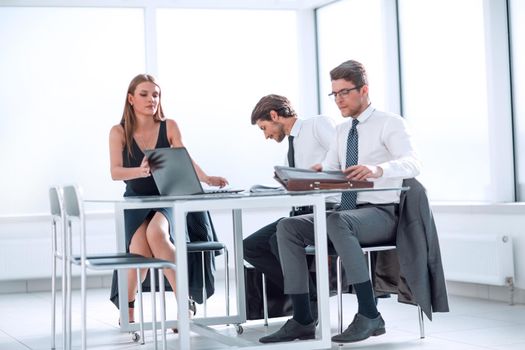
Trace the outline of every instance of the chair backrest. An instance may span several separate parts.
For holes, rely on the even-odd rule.
[[[72,242],[72,236],[73,232],[72,223],[72,219],[77,219],[79,223],[80,239],[80,254],[83,266],[86,258],[86,245],[85,222],[83,203],[80,187],[74,185],[70,185],[63,188],[65,219],[67,223],[69,241]]]
[[[68,217],[75,217],[82,220],[81,216],[83,216],[83,206],[79,187],[73,185],[63,187],[64,200],[64,204],[65,212]]]
[[[49,199],[51,215],[52,215],[54,219],[60,218],[62,217],[63,209],[63,204],[61,190],[59,187],[55,186],[49,188]]]
[[[64,252],[65,250],[64,246],[65,242],[64,234],[65,230],[65,217],[63,200],[62,191],[61,187],[57,186],[53,186],[49,188],[49,199],[50,209],[52,221],[51,225],[52,231],[52,248],[54,256],[64,256]],[[58,238],[57,235],[59,236],[62,243],[60,249],[57,243]]]

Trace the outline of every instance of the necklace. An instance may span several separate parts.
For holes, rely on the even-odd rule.
[[[154,149],[156,145],[157,141],[159,128],[157,127],[158,128],[153,128],[144,132],[144,131],[140,133],[136,132],[134,133],[134,137],[135,141],[141,150],[152,149]]]

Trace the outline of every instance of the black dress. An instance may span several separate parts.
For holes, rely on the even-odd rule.
[[[169,222],[170,240],[173,244],[174,228],[174,222],[172,208],[155,208],[153,209],[140,209],[124,210],[124,216],[126,251],[129,252],[129,245],[134,234],[143,222],[152,218],[156,212],[162,213]],[[186,233],[187,241],[217,241],[216,234],[208,212],[192,212],[187,214],[187,226]],[[188,254],[189,293],[196,302],[202,303],[202,262],[199,254]],[[127,186],[123,197],[160,195],[152,176],[144,178],[139,178],[125,181]],[[123,167],[139,167],[145,155],[133,139],[130,156],[126,147],[123,151]],[[214,292],[214,283],[215,261],[213,254],[206,254],[205,263],[205,275],[207,296],[211,297]],[[155,148],[161,148],[170,147],[165,121],[160,121],[159,133]],[[113,277],[110,300],[119,308],[117,274],[115,270]],[[143,291],[150,291],[149,275],[143,283]],[[171,290],[171,285],[166,281],[166,290]]]

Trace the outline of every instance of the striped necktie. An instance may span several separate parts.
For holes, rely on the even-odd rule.
[[[356,119],[353,119],[351,128],[348,135],[347,144],[346,163],[346,167],[358,164],[358,139],[357,124],[360,122]],[[355,209],[356,207],[357,192],[343,192],[341,199],[341,205],[339,210],[344,210]]]

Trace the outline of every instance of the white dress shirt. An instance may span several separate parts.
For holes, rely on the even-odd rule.
[[[296,119],[290,134],[293,138],[295,167],[309,169],[316,164],[320,164],[324,159],[331,145],[335,138],[336,134],[335,122],[330,117],[319,115],[304,119]],[[340,195],[331,195],[326,197],[326,201],[330,203],[340,203]],[[285,157],[285,165],[289,166],[287,157]]]
[[[295,167],[308,169],[315,164],[321,163],[324,159],[335,137],[335,122],[330,118],[325,116],[320,115],[305,119],[296,119],[296,120],[291,130],[290,135],[294,137],[293,143],[294,147],[294,151]],[[285,156],[285,165],[289,165]]]
[[[360,121],[357,126],[358,138],[358,165],[380,166],[383,170],[383,175],[379,178],[370,180],[375,182],[374,187],[400,187],[404,178],[411,178],[417,176],[420,172],[420,162],[414,149],[411,137],[405,121],[401,116],[376,110],[371,105],[356,118]],[[346,166],[347,140],[353,118],[348,118],[349,120],[337,126],[335,140],[331,145],[323,164],[323,170],[344,170]],[[370,203],[378,204],[383,203],[399,203],[400,191],[380,191],[378,192],[359,192],[357,198],[357,204]]]

